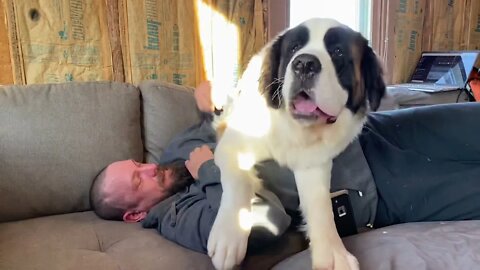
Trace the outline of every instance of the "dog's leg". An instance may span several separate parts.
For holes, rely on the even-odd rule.
[[[359,270],[357,259],[347,251],[343,243],[336,230],[333,214],[330,196],[330,182],[332,162],[323,165],[294,171],[300,199],[300,203],[307,225],[307,231],[310,242],[310,246],[312,254],[312,265],[313,269],[344,270]]]
[[[215,160],[221,171],[221,180],[223,191],[219,210],[208,239],[208,253],[216,269],[230,269],[239,264],[244,259],[247,247],[247,243],[251,228],[249,220],[249,216],[251,208],[251,201],[254,195],[254,184],[249,171],[243,171],[238,167],[237,152],[225,151],[225,149],[220,143],[215,150]]]

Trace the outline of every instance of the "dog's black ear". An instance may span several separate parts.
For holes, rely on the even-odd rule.
[[[279,72],[281,61],[281,51],[282,47],[283,35],[279,35],[275,40],[271,41],[270,45],[266,47],[266,49],[261,69],[261,75],[259,81],[259,90],[264,94],[267,99],[268,105],[273,108],[279,108],[282,101],[281,88],[282,82],[279,78]]]
[[[368,42],[364,39],[365,43],[362,58],[361,66],[364,83],[366,92],[371,110],[376,111],[380,105],[381,100],[385,94],[386,88],[385,82],[383,78],[383,69],[380,61],[370,46],[368,46]]]

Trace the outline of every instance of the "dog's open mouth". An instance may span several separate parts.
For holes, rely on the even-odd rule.
[[[293,117],[298,119],[313,120],[324,120],[328,124],[333,124],[336,120],[336,116],[329,115],[320,109],[315,102],[308,94],[302,91],[292,100],[291,105],[291,110]]]

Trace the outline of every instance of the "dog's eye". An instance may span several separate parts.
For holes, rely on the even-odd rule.
[[[291,47],[290,51],[292,52],[290,53],[294,53],[300,49],[300,45],[299,44],[295,44],[293,47]]]
[[[345,54],[343,54],[343,50],[340,48],[338,47],[334,49],[334,55],[337,57],[341,57]]]

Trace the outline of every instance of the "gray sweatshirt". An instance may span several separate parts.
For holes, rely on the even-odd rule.
[[[219,168],[215,164],[213,160],[209,160],[200,166],[198,179],[192,184],[183,190],[159,203],[150,210],[145,220],[141,221],[144,228],[156,228],[161,235],[168,239],[188,248],[206,254],[208,237],[219,208],[222,192]],[[252,230],[249,240],[249,247],[256,248],[272,242],[287,230],[290,224],[291,218],[286,212],[280,200],[270,191],[263,189],[257,192],[257,197],[252,206],[252,211],[267,215],[269,222],[273,224],[277,231],[270,231],[272,227],[263,220],[258,221],[253,224]],[[190,128],[175,138],[165,150],[158,164],[165,164],[188,159],[190,152],[197,147],[206,144],[214,149],[216,142],[215,133],[208,122],[203,122]]]
[[[199,171],[199,179],[183,191],[176,194],[159,203],[151,209],[142,225],[147,228],[156,228],[164,237],[190,249],[205,253],[208,237],[219,207],[222,191],[219,168],[210,160],[202,165]],[[293,215],[294,221],[298,216],[299,201],[293,173],[288,168],[280,167],[274,160],[267,160],[256,165],[257,174],[262,179],[265,188],[257,193],[258,200],[252,207],[253,212],[257,208],[268,207],[268,218],[279,228],[279,233],[275,235],[265,229],[264,224],[254,224],[248,246],[257,246],[269,243],[274,240],[287,229],[291,221],[290,217],[286,213]],[[335,159],[332,171],[332,192],[346,188],[349,192],[357,227],[363,227],[372,223],[375,217],[377,202],[376,187],[361,147],[358,141],[354,141],[346,150]],[[158,163],[163,164],[187,160],[191,151],[206,143],[213,151],[216,145],[216,135],[208,121],[203,121],[175,137],[165,150]]]

